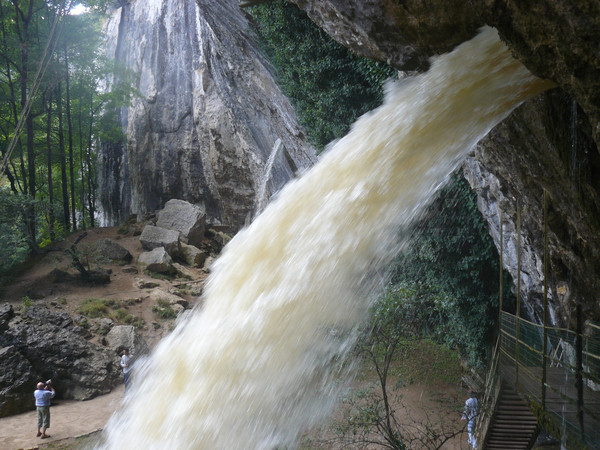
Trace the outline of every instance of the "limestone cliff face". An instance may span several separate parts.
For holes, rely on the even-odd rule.
[[[479,207],[490,226],[490,232],[499,248],[499,210],[503,215],[505,266],[517,280],[516,233],[517,199],[522,207],[521,245],[522,250],[521,293],[531,319],[540,320],[543,285],[543,189],[549,193],[549,277],[551,320],[553,324],[573,326],[575,304],[580,304],[587,318],[600,320],[600,200],[600,52],[600,1],[541,0],[534,2],[509,2],[502,0],[459,0],[455,1],[389,0],[289,0],[306,10],[312,19],[338,41],[362,55],[387,62],[404,71],[426,70],[428,57],[445,52],[474,35],[483,24],[495,26],[514,54],[536,75],[553,80],[560,87],[530,101],[517,110],[486,137],[465,163],[465,174],[478,194]]]
[[[234,0],[132,0],[120,2],[121,7],[114,9],[106,26],[108,55],[127,68],[134,76],[134,86],[139,92],[130,106],[119,112],[125,143],[102,142],[100,152],[100,202],[105,224],[116,223],[132,213],[141,214],[152,213],[173,197],[205,205],[208,215],[235,229],[241,227],[255,212],[259,203],[279,190],[296,172],[313,164],[316,158],[314,149],[307,144],[290,105],[272,79],[270,68],[257,50],[245,17]]]
[[[558,89],[537,97],[519,108],[480,142],[475,151],[465,160],[464,173],[478,195],[478,206],[490,226],[490,233],[499,249],[500,211],[502,215],[505,266],[517,281],[517,203],[521,205],[521,290],[529,315],[540,324],[542,320],[544,233],[543,199],[545,190],[548,198],[549,306],[551,322],[562,326],[575,325],[570,322],[575,314],[574,307],[578,303],[583,305],[585,316],[597,320],[600,280],[597,275],[600,271],[600,157],[591,135],[591,127],[577,103]]]

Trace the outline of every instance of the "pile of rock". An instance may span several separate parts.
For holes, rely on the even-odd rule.
[[[70,316],[64,312],[52,312],[45,306],[32,306],[15,311],[11,305],[5,304],[0,307],[0,417],[22,412],[34,408],[32,394],[37,382],[51,378],[56,389],[58,398],[84,400],[109,392],[119,382],[121,373],[118,356],[114,349],[104,348],[87,341],[80,327],[75,324]]]
[[[182,200],[172,199],[167,202],[162,210],[157,213],[156,223],[145,225],[139,239],[145,252],[139,255],[138,263],[150,271],[164,274],[182,272],[174,261],[178,260],[192,267],[200,268],[208,266],[207,262],[211,261],[210,255],[219,252],[230,239],[225,233],[206,227],[206,213],[204,208]]]

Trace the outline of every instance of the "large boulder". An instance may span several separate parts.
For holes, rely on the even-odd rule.
[[[138,259],[138,263],[146,267],[147,270],[158,273],[169,273],[174,272],[173,262],[170,256],[163,247],[158,247],[149,252],[144,252],[139,255]]]
[[[31,397],[37,381],[52,378],[58,398],[85,400],[109,392],[118,383],[120,372],[118,363],[113,353],[87,341],[76,332],[77,328],[66,312],[54,313],[44,306],[28,307],[25,312],[12,318],[4,332],[0,334],[0,346],[2,350],[0,357],[0,371],[3,375],[0,380],[0,402],[10,405],[10,412],[5,412],[4,407],[0,407],[0,414],[5,415],[24,411],[34,407]]]
[[[205,221],[206,213],[204,207],[200,207],[183,200],[173,199],[167,202],[162,210],[157,213],[157,219],[156,226],[171,230],[178,231],[183,242],[196,246],[201,246],[204,235]]]
[[[33,368],[30,363],[20,351],[14,346],[0,348],[0,417],[16,414],[32,408],[33,404],[33,394],[36,384],[39,380],[36,376]]]
[[[139,238],[143,248],[148,251],[150,251],[156,248],[163,247],[169,255],[174,256],[180,252],[179,232],[151,225],[144,226],[144,228],[142,233]]]
[[[185,263],[193,267],[202,267],[208,255],[203,251],[194,246],[183,243],[181,245],[181,256]]]
[[[111,239],[105,238],[106,239],[101,239],[92,244],[92,249],[97,259],[104,259],[112,261],[119,261],[128,262],[132,260],[132,256],[129,251]]]
[[[143,337],[138,329],[131,325],[117,325],[112,328],[105,338],[106,345],[118,355],[122,353],[123,349],[127,348],[131,356],[136,358],[149,352],[148,346]]]
[[[10,320],[14,315],[14,311],[11,304],[5,303],[0,306],[0,333],[2,333],[8,328],[8,324]]]
[[[184,299],[178,296],[164,291],[160,289],[156,288],[151,291],[146,299],[151,303],[155,303],[159,305],[167,305],[171,308],[178,314],[180,313],[189,306],[188,302]]]

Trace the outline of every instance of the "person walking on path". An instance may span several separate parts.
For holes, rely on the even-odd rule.
[[[50,426],[50,403],[55,394],[55,390],[52,386],[50,379],[46,383],[40,382],[37,384],[37,388],[34,392],[35,401],[37,412],[37,423],[38,427],[37,436],[43,439],[51,437],[45,432]]]
[[[129,356],[129,352],[127,348],[125,348],[122,355],[121,359],[120,364],[123,370],[124,380],[125,390],[127,390],[129,381],[130,369],[130,363],[131,357]]]
[[[476,438],[474,434],[476,425],[477,417],[479,410],[479,403],[476,397],[476,393],[472,391],[469,394],[469,398],[466,400],[463,414],[461,420],[468,420],[468,443],[473,449],[477,449],[477,445]]]

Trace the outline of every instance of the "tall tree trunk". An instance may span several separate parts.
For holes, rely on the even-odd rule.
[[[74,161],[73,148],[73,130],[71,113],[70,90],[70,81],[68,57],[66,42],[64,48],[65,71],[66,105],[66,110],[68,133],[69,165],[70,184],[71,204],[71,215],[72,229],[74,232],[77,228],[76,212],[75,193]]]
[[[8,56],[8,47],[5,27],[4,22],[5,17],[1,1],[0,3],[0,22],[1,26],[0,30],[2,34],[2,50],[5,56],[7,84],[9,89],[10,97],[10,106],[14,121],[15,127],[18,121],[18,116],[16,96],[14,83],[12,77],[12,73],[10,60]],[[22,187],[18,177],[18,172],[13,166],[14,174],[14,178],[7,169],[6,173],[11,183],[11,188],[16,193],[14,187],[16,182],[20,192],[26,195],[28,194],[28,188],[23,149],[22,142],[19,135],[17,141],[17,145],[20,163],[21,179],[24,181]]]
[[[82,108],[82,98],[79,103],[78,118],[79,145],[80,155],[80,162],[81,184],[81,188],[80,199],[82,211],[81,220],[81,226],[84,231],[86,229],[85,214],[86,210],[85,203],[85,186],[86,182],[84,166],[84,153],[83,134],[82,117],[83,113]]]
[[[52,174],[52,120],[52,97],[51,90],[49,90],[49,96],[47,100],[47,121],[46,134],[47,156],[47,178],[49,202],[48,227],[49,235],[52,242],[55,242],[55,234],[54,225],[55,221],[54,212],[54,198]]]
[[[66,164],[66,158],[64,142],[63,117],[62,102],[62,83],[58,82],[57,87],[56,100],[57,106],[58,124],[59,128],[58,132],[59,142],[59,154],[61,170],[61,185],[63,209],[63,218],[65,231],[70,231],[70,216],[69,201],[68,186]]]
[[[32,115],[28,114],[25,121],[28,183],[28,193],[31,200],[26,213],[26,219],[29,238],[29,245],[33,250],[37,250],[36,228],[35,217],[36,180],[35,165],[34,132]],[[22,30],[19,28],[17,19],[17,32],[19,37],[21,52],[21,109],[23,110],[27,102],[28,84],[29,46],[30,42],[29,27],[33,14],[33,10],[34,0],[29,0],[26,14],[19,6],[19,2],[12,0],[17,16],[21,18]]]
[[[93,191],[92,180],[93,174],[91,161],[92,141],[92,133],[94,116],[93,101],[93,91],[90,94],[90,116],[87,152],[86,156],[87,158],[88,180],[87,179],[88,189],[88,205],[90,221],[90,226],[91,228],[95,227],[94,212],[95,212],[93,195]]]

